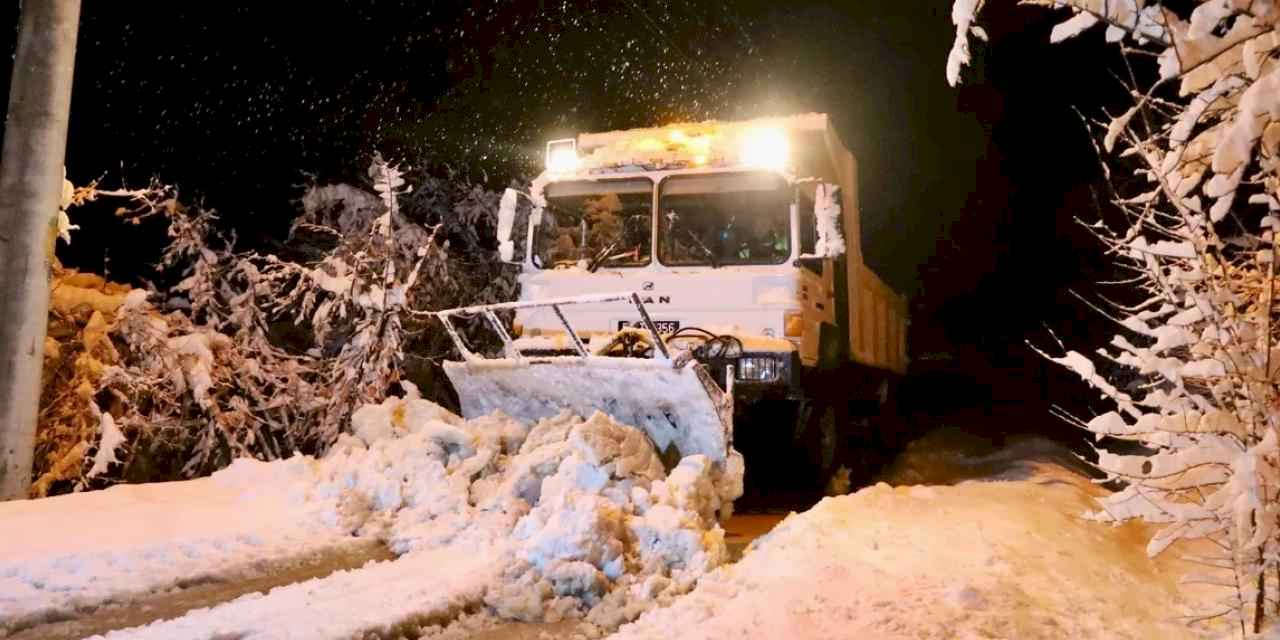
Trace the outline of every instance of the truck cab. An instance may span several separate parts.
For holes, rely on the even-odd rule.
[[[543,192],[547,204],[530,235],[527,266],[521,277],[522,298],[531,300],[616,291],[638,291],[658,329],[668,337],[688,334],[692,329],[738,338],[745,351],[760,352],[778,360],[777,365],[738,368],[740,380],[765,381],[789,366],[793,351],[803,365],[817,364],[817,343],[804,344],[804,324],[833,323],[834,290],[822,273],[831,260],[806,259],[804,268],[793,267],[805,252],[798,228],[803,224],[799,209],[800,189],[775,172],[755,170],[710,170],[697,172],[667,171],[612,178],[549,182]],[[607,336],[640,322],[626,307],[598,305],[575,309],[574,325],[587,331],[587,337]],[[521,333],[520,348],[536,348],[538,337],[562,331],[556,317],[523,311],[516,320]]]
[[[874,395],[883,380],[906,369],[906,303],[862,263],[855,162],[823,113],[736,122],[709,122],[583,135],[547,143],[546,169],[533,183],[528,198],[531,205],[523,242],[520,302],[629,291],[638,292],[652,322],[674,348],[689,350],[741,404],[770,399],[790,402],[799,409],[796,420],[802,429],[815,404],[829,405],[835,396]],[[562,356],[576,352],[557,309],[525,307],[516,310],[511,347],[524,356]],[[573,332],[596,354],[616,346],[619,334],[641,322],[634,306],[618,303],[589,303],[572,306]],[[515,197],[507,197],[499,217],[499,238],[504,259],[514,257]]]

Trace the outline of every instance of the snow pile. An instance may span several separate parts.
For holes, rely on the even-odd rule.
[[[924,484],[930,485],[955,484],[968,480],[1024,480],[1038,475],[1068,469],[1086,477],[1099,475],[1095,469],[1062,444],[1037,436],[1016,436],[1009,439],[998,449],[991,440],[949,427],[943,427],[929,432],[908,444],[905,450],[881,474],[880,480],[894,486]]]
[[[725,508],[722,517],[728,517],[731,501],[741,494],[742,458],[731,449],[731,424],[722,393],[715,384],[709,384],[704,370],[694,366],[675,366],[667,359],[611,357],[584,359],[580,357],[549,357],[533,362],[526,359],[475,359],[464,362],[445,362],[444,369],[462,401],[463,414],[475,416],[501,412],[533,419],[553,417],[563,410],[586,416],[602,410],[620,422],[637,427],[651,439],[667,465],[673,466],[680,458],[700,454],[712,461]]]
[[[370,515],[345,525],[382,529],[393,550],[400,553],[455,544],[503,556],[504,579],[492,585],[484,601],[499,617],[531,621],[577,617],[590,611],[593,619],[614,626],[644,609],[691,588],[698,577],[726,560],[723,532],[714,518],[723,503],[712,465],[703,455],[688,456],[669,475],[645,433],[597,413],[585,420],[565,413],[530,427],[499,414],[464,422],[423,399],[394,399],[359,410],[353,419],[359,442],[346,441],[344,450],[318,463],[339,470],[330,481],[317,487],[342,487],[341,505],[358,504],[356,508],[326,507],[326,513]],[[405,460],[420,466],[408,474],[396,469]],[[413,494],[402,496],[407,485],[400,477],[415,479]],[[382,514],[391,514],[390,522],[383,525]]]
[[[1086,521],[1079,517],[1104,491],[1051,460],[1053,447],[1030,441],[1012,446],[1015,451],[978,456],[971,467],[986,467],[996,475],[951,486],[891,487],[883,483],[851,495],[825,499],[807,513],[793,514],[749,548],[743,560],[705,575],[694,590],[667,608],[649,612],[611,637],[616,639],[669,638],[677,629],[682,638],[988,638],[1196,638],[1171,612],[1186,610],[1176,585],[1187,569],[1171,558],[1148,559],[1141,551],[1149,532],[1136,522],[1117,527]],[[1022,452],[1032,452],[1032,459],[1015,465]]]
[[[341,637],[414,619],[438,625],[466,612],[526,621],[585,619],[609,630],[692,589],[698,578],[727,560],[724,534],[714,518],[724,503],[714,465],[699,454],[682,459],[669,475],[645,433],[598,413],[587,419],[564,414],[529,425],[498,414],[467,421],[413,394],[360,408],[353,416],[353,435],[344,435],[324,459],[301,456],[271,463],[243,458],[205,480],[121,488],[38,501],[0,504],[0,619],[15,629],[110,601],[123,602],[246,562],[262,566],[360,540],[383,540],[400,558],[250,596],[178,618],[111,634],[115,637],[189,637],[192,631],[267,638],[297,632],[299,607],[356,592],[384,593],[361,611],[330,613],[304,624],[324,637]],[[114,532],[100,531],[107,513]]]
[[[363,407],[353,415],[353,436],[346,437],[322,460],[300,457],[273,464],[241,459],[216,477],[242,487],[289,487],[309,518],[352,535],[380,537],[398,554],[453,545],[481,554],[504,555],[505,582],[493,586],[485,600],[501,617],[532,621],[580,615],[605,601],[613,608],[637,598],[649,603],[689,589],[698,576],[725,561],[723,535],[714,518],[722,503],[711,465],[703,455],[688,456],[668,475],[645,433],[598,413],[585,420],[565,413],[530,427],[498,413],[466,422],[429,401],[411,397]]]
[[[711,476],[711,466],[702,455],[686,457],[665,481],[660,461],[638,431],[628,428],[621,442],[601,429],[617,429],[600,413],[590,421],[577,425],[566,440],[539,448],[557,450],[567,443],[572,449],[559,464],[556,473],[544,480],[538,505],[521,518],[511,533],[513,563],[508,564],[507,581],[490,592],[486,602],[504,619],[557,621],[587,610],[589,622],[611,629],[644,611],[692,588],[698,577],[728,560],[723,531],[714,520],[719,502]],[[594,457],[602,451],[613,459],[602,466],[633,469],[628,478],[613,482]],[[581,437],[605,436],[593,443]],[[627,455],[628,447],[639,454]]]

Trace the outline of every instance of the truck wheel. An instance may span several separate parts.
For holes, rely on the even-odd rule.
[[[779,489],[786,488],[794,471],[788,459],[779,459],[779,452],[788,450],[786,445],[798,443],[802,433],[798,429],[781,440],[778,425],[796,425],[799,408],[796,402],[761,400],[744,408],[735,407],[735,424],[734,447],[745,457],[746,469],[744,481],[747,493],[754,495],[766,495]],[[798,445],[790,448],[798,450]]]
[[[877,405],[874,419],[876,436],[878,440],[876,444],[888,450],[898,450],[906,445],[908,437],[903,421],[898,413],[897,401],[897,391],[895,381],[886,377],[877,388]]]
[[[811,479],[813,484],[819,488],[825,487],[830,477],[845,460],[844,436],[841,421],[841,414],[836,404],[829,402],[818,402],[809,413],[808,420],[802,433],[801,444]]]

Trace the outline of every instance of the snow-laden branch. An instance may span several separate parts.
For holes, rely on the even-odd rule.
[[[167,222],[169,242],[158,261],[174,285],[149,291],[133,290],[84,274],[61,271],[55,284],[51,340],[46,346],[47,386],[42,407],[37,494],[109,484],[127,473],[156,480],[205,474],[239,457],[270,459],[324,451],[349,427],[351,412],[363,404],[380,402],[401,381],[413,379],[437,400],[449,398],[435,364],[453,344],[425,310],[507,300],[514,296],[514,276],[486,246],[497,223],[498,194],[424,173],[412,174],[378,157],[369,167],[367,185],[312,185],[301,198],[302,210],[280,255],[237,251],[234,236],[223,233],[216,211],[181,204],[174,189],[156,183],[145,189],[100,190],[97,185],[69,190],[71,206],[107,197],[123,202],[116,215],[131,223],[157,218]],[[451,244],[467,261],[449,257]]]
[[[1117,410],[1079,422],[1105,446],[1108,437],[1138,443],[1149,451],[1122,455],[1099,450],[1099,467],[1124,489],[1101,499],[1092,519],[1113,522],[1140,518],[1161,526],[1147,548],[1153,555],[1189,538],[1209,541],[1224,554],[1214,560],[1228,571],[1198,582],[1227,586],[1233,618],[1261,630],[1269,594],[1280,593],[1280,365],[1275,317],[1275,212],[1280,199],[1280,36],[1280,11],[1273,2],[1250,0],[1204,0],[1182,14],[1147,0],[1032,0],[1069,13],[1047,36],[1055,43],[1105,25],[1107,41],[1157,57],[1156,75],[1133,81],[1131,107],[1097,125],[1098,149],[1110,179],[1126,168],[1137,179],[1113,188],[1113,205],[1125,215],[1125,225],[1113,230],[1104,225],[1090,225],[1117,267],[1137,274],[1124,282],[1145,302],[1113,306],[1107,315],[1124,328],[1095,359],[1073,351],[1051,359],[1073,371],[1115,405]],[[968,61],[968,40],[979,4],[955,2],[956,44],[946,72],[953,83],[959,76],[955,60]],[[1214,613],[1190,617],[1199,621],[1222,615],[1216,603]],[[1162,89],[1176,84],[1178,96]]]

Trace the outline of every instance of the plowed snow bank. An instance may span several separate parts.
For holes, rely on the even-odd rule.
[[[251,596],[141,628],[113,633],[111,637],[293,637],[305,627],[307,637],[345,637],[371,630],[381,632],[417,620],[436,625],[464,612],[480,611],[500,618],[533,621],[583,618],[610,629],[691,589],[700,576],[727,560],[724,536],[714,515],[741,491],[740,470],[713,465],[703,456],[687,456],[668,474],[645,434],[599,413],[585,420],[565,414],[530,426],[497,414],[466,422],[421,398],[392,399],[356,412],[353,435],[344,435],[325,458],[296,457],[271,463],[242,459],[207,480],[117,489],[34,502],[0,504],[0,522],[11,528],[19,520],[34,533],[0,551],[0,625],[18,626],[55,608],[84,607],[174,586],[192,575],[215,573],[245,559],[260,563],[356,539],[380,539],[402,558]],[[343,602],[348,596],[362,598],[360,608],[336,607],[319,617],[309,612],[308,602]],[[57,520],[67,535],[48,529]]]
[[[805,514],[794,514],[749,549],[744,559],[705,576],[694,591],[666,609],[651,611],[612,637],[620,639],[668,639],[676,628],[684,639],[765,638],[1174,638],[1195,637],[1174,615],[1185,609],[1175,586],[1183,571],[1170,559],[1149,560],[1143,552],[1148,532],[1136,524],[1115,528],[1082,520],[1078,514],[1096,507],[1091,498],[1103,491],[1052,460],[1068,452],[1050,443],[1027,441],[1004,453],[991,452],[975,457],[938,453],[952,461],[941,479],[949,483],[986,474],[984,481],[961,482],[955,486],[874,486],[852,495],[825,499]],[[927,471],[929,464],[915,464],[916,470]]]
[[[1010,480],[1029,479],[1039,474],[1072,471],[1081,477],[1102,477],[1092,467],[1063,445],[1042,437],[1022,435],[1011,438],[1001,447],[994,446],[990,440],[952,428],[934,430],[911,442],[884,472],[881,479],[892,486],[920,484],[933,485],[952,485],[968,480]]]

